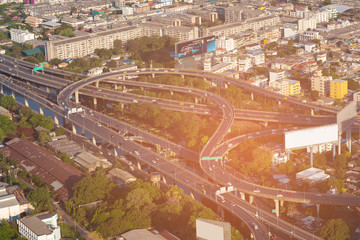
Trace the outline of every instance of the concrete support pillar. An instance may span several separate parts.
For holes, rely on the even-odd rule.
[[[254,196],[250,195],[249,196],[249,203],[252,204],[254,199]]]
[[[252,91],[251,94],[251,100],[254,100],[254,95]]]
[[[199,100],[196,96],[195,98],[194,101],[195,99],[195,103],[196,105],[199,101]]]
[[[277,212],[275,212],[277,217],[279,217],[279,200],[278,199],[274,199],[275,205],[275,211]]]
[[[341,153],[341,133],[339,133],[338,140],[338,155],[342,154]]]
[[[312,168],[313,166],[313,148],[311,145],[310,150],[310,162]]]
[[[46,92],[50,93],[50,88],[48,87],[46,87]]]
[[[336,153],[336,145],[337,144],[333,143],[333,164],[335,159]]]
[[[0,85],[0,93],[3,94],[3,87],[4,86]]]
[[[287,151],[287,159],[290,160],[290,151]]]
[[[314,110],[315,109],[311,108],[311,113],[312,117],[314,114]]]
[[[136,165],[139,170],[143,169],[141,168],[141,164],[138,160],[136,164]]]
[[[319,218],[320,204],[316,204],[317,214],[318,219]]]
[[[245,200],[245,193],[241,192],[240,193],[241,199],[244,200]]]
[[[284,200],[280,200],[280,207],[283,207],[284,205]]]
[[[96,140],[95,136],[92,136],[92,141],[93,145],[96,145]]]
[[[11,94],[14,99],[16,99],[15,96],[15,92],[13,91],[11,91]]]
[[[184,79],[184,75],[182,73],[181,77]]]
[[[85,136],[85,128],[81,128],[81,135],[84,136]]]
[[[75,102],[78,103],[79,103],[79,93],[77,89],[75,92]]]
[[[57,115],[55,113],[54,116],[54,123],[57,125],[59,125],[59,120]]]
[[[155,74],[154,73],[151,74],[152,76],[153,79],[155,76]]]
[[[118,89],[118,85],[116,84],[114,84],[114,90],[117,90]]]
[[[29,107],[28,99],[26,98],[24,98],[26,108],[27,107]]]
[[[73,123],[72,126],[72,133],[76,134],[76,127]]]
[[[39,113],[43,115],[44,115],[43,109],[42,106],[39,106]]]
[[[173,94],[174,94],[172,90],[170,90],[171,97]]]
[[[115,148],[114,149],[114,156],[117,157],[118,157],[118,153],[117,150],[119,149]]]
[[[224,219],[225,215],[224,213],[224,209],[222,208],[220,208],[220,213],[221,219]]]
[[[279,99],[278,101],[278,105],[281,105],[281,101]]]
[[[190,191],[190,197],[193,199],[195,199],[194,195],[192,191]]]
[[[95,83],[95,87],[99,88],[99,81],[96,81]]]
[[[346,144],[348,148],[350,153],[351,153],[351,126],[350,128],[346,130]]]
[[[167,184],[166,178],[163,174],[162,179],[163,183]],[[176,183],[175,182],[175,184],[176,184]]]
[[[94,96],[93,101],[94,106],[98,105],[97,104],[97,97],[96,99]]]

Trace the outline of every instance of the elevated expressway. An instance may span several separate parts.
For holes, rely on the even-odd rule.
[[[216,138],[212,138],[208,141],[208,145],[204,147],[202,153],[203,155],[212,153],[212,149],[209,147],[221,140],[225,136],[231,125],[233,121],[234,111],[229,103],[223,99],[218,96],[211,93],[206,92],[198,90],[192,90],[192,93],[201,96],[205,94],[215,102],[220,105],[221,105],[224,112],[227,111],[227,118],[223,118],[221,126],[216,130],[215,134]],[[105,77],[111,74],[105,74],[106,76],[102,75],[98,77],[89,78],[82,81],[82,83],[76,83],[71,86],[65,88],[63,92],[59,96],[59,102],[65,101],[68,102],[68,97],[72,95],[75,91],[84,85],[100,79],[101,78]],[[303,238],[299,235],[293,235],[301,239],[307,239],[310,235],[310,237],[314,237],[310,234],[300,229],[297,228],[298,234],[303,234],[306,236]],[[287,224],[288,233],[294,233],[295,226]],[[180,91],[188,91],[188,89],[177,87],[173,87]],[[275,215],[272,220],[271,220],[269,224],[273,224],[276,219]],[[255,212],[254,206],[247,206],[247,209],[254,209]],[[232,202],[232,211],[236,204]],[[223,171],[222,173],[227,176],[229,175]],[[70,107],[70,103],[67,103],[69,107]]]
[[[86,86],[77,93],[94,97],[94,99],[100,98],[127,103],[131,103],[135,99],[142,102],[154,103],[154,98],[159,106],[166,108],[179,111],[179,110],[195,112],[199,114],[208,114],[214,110],[204,105],[195,104],[186,102],[182,102],[184,109],[181,109],[176,106],[180,102],[169,100],[135,95],[106,89],[102,89],[102,93],[97,91],[98,87]],[[235,109],[235,118],[238,119],[251,120],[267,122],[285,122],[297,124],[316,125],[328,124],[335,121],[335,117],[331,116],[323,116],[319,115],[315,116],[270,112],[265,112],[250,110]],[[28,82],[41,85],[47,87],[47,91],[50,92],[49,87],[57,91],[73,82],[58,77],[39,73],[34,74],[32,70],[22,66],[17,62],[11,62],[11,56],[10,59],[4,60],[4,56],[0,56],[0,71],[14,77],[20,78]],[[166,89],[170,91],[172,90],[165,85],[145,83],[132,81],[120,81],[119,79],[118,84],[159,89]],[[150,74],[142,70],[141,74]],[[139,72],[134,71],[133,74],[139,74]],[[103,80],[113,82],[114,80]]]

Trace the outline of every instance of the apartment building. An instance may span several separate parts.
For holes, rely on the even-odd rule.
[[[222,48],[226,50],[227,51],[231,51],[235,49],[235,42],[233,38],[229,38],[221,37],[216,40],[216,48]]]
[[[316,24],[317,24],[316,18],[306,18],[298,20],[298,31],[301,32],[307,31],[308,29],[312,29],[311,30],[316,28]]]
[[[28,30],[14,29],[10,29],[11,40],[13,41],[21,44],[26,42],[27,41],[35,39],[35,35],[34,33],[30,33]]]
[[[274,91],[280,94],[287,96],[289,95],[289,85],[287,81],[283,80],[277,80],[279,81],[275,81],[269,82],[269,85],[273,90]]]
[[[334,80],[330,80],[330,97],[334,99],[341,99],[345,96],[347,95],[348,87],[348,83],[346,80],[336,79],[332,79]]]
[[[246,72],[247,71],[253,66],[252,59],[249,55],[242,55],[238,57],[238,70],[242,72]]]
[[[226,24],[229,23],[233,23],[242,21],[242,10],[238,7],[234,6],[232,7],[222,7],[216,8],[216,10],[220,19]]]
[[[198,27],[188,27],[180,26],[175,28],[171,26],[158,23],[148,22],[141,23],[137,26],[122,25],[115,28],[92,33],[85,36],[81,36],[56,40],[52,40],[45,42],[45,56],[47,61],[48,61],[54,58],[67,59],[83,57],[94,52],[95,49],[100,48],[104,48],[108,49],[113,47],[113,41],[119,39],[124,43],[130,40],[144,36],[152,36],[150,35],[162,36],[166,35],[175,38],[179,41],[186,41],[198,38]]]
[[[191,14],[196,15],[201,17],[202,22],[214,22],[218,20],[218,13],[216,12],[207,11],[207,10],[192,9],[188,11],[188,14]]]
[[[182,21],[180,19],[172,17],[164,16],[154,16],[152,17],[151,18],[151,22],[154,22],[168,25],[176,27],[182,25]]]
[[[195,26],[200,26],[202,24],[202,20],[200,16],[193,15],[191,14],[179,13],[172,14],[172,16],[173,17],[180,19],[181,23],[182,26],[186,26],[190,27]]]
[[[299,33],[299,38],[300,42],[304,43],[306,42],[310,42],[314,40],[315,39],[322,39],[322,36],[318,33],[320,32],[312,31],[306,31],[304,32],[300,34]]]
[[[282,70],[276,71],[273,70],[269,71],[269,82],[277,81],[280,80],[285,79],[285,71],[280,71]]]
[[[331,77],[323,76],[321,70],[317,70],[317,72],[316,70],[311,78],[310,77],[311,83],[311,89],[319,92],[319,96],[329,96],[330,94],[330,83]]]
[[[289,94],[290,96],[295,95],[299,95],[301,90],[300,82],[295,80],[287,79],[284,80],[288,83]]]
[[[100,48],[104,48],[108,49],[113,47],[113,42],[118,39],[123,42],[143,36],[142,29],[135,26],[124,25],[124,26],[114,29],[108,30],[101,32],[92,33],[86,36],[82,36],[71,38],[45,42],[45,56],[47,61],[48,61],[54,58],[65,59],[83,57],[94,52],[95,49]]]
[[[269,16],[260,17],[247,20],[243,22],[239,23],[233,23],[225,24],[208,28],[205,31],[206,36],[212,35],[221,36],[226,36],[226,37],[243,32],[250,30],[256,31],[267,26],[275,26],[280,23],[280,17],[276,16],[269,15]]]

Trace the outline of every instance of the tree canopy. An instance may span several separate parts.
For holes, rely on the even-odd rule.
[[[349,238],[350,236],[350,230],[348,226],[343,219],[330,219],[321,227],[319,231],[319,235],[320,237],[325,239],[326,240],[345,240]]]

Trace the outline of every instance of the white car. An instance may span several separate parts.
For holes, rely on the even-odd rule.
[[[283,196],[284,195],[280,194],[275,195],[280,198],[283,197]]]
[[[260,193],[260,190],[258,189],[254,189],[253,192],[256,193]]]
[[[133,166],[129,166],[130,170],[134,171],[135,168]]]
[[[135,155],[139,156],[140,155],[138,151],[134,151]]]

